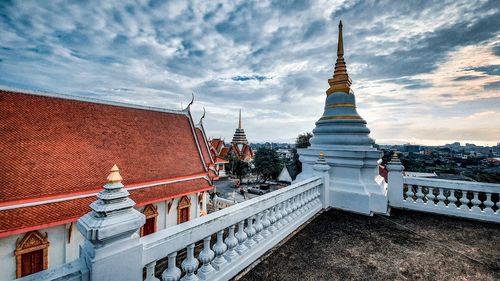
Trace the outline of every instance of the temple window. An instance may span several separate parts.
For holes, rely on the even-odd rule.
[[[19,238],[16,242],[16,250],[13,252],[16,257],[16,278],[20,278],[46,269],[48,268],[48,251],[49,243],[47,233],[44,236],[37,231],[28,232],[19,242]]]
[[[191,203],[190,199],[186,196],[184,196],[179,200],[178,209],[178,217],[177,222],[178,224],[189,221],[190,219],[190,209]]]
[[[157,231],[157,220],[158,214],[157,207],[151,204],[147,204],[149,205],[146,205],[143,211],[143,215],[144,214],[146,218],[146,222],[140,230],[140,236],[144,236],[148,235]]]

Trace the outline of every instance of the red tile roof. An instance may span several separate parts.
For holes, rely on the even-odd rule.
[[[217,153],[219,153],[222,147],[224,147],[224,141],[221,139],[219,138],[215,139],[215,138],[211,140],[212,145]]]
[[[229,148],[227,147],[223,147],[221,150],[220,154],[219,155],[220,157],[224,157],[223,158],[228,156]]]
[[[242,150],[240,151],[238,147],[238,145],[233,143],[230,148],[229,152],[228,153],[233,155],[237,157],[241,160],[245,161],[249,161],[252,159],[253,159],[254,154],[252,149],[251,148],[248,144],[242,144]]]
[[[205,135],[202,130],[204,129],[196,127],[195,129],[196,131],[196,135],[198,139],[198,143],[199,143],[206,166],[209,167],[211,163],[212,165],[213,163],[213,161],[211,157],[207,141],[205,137]]]
[[[117,163],[124,178],[124,185],[203,173],[207,173],[203,165],[193,132],[193,123],[188,114],[158,111],[29,94],[23,94],[0,90],[0,159],[0,203],[4,202],[95,190],[100,188],[111,166]]]
[[[90,210],[89,204],[97,199],[95,196],[91,196],[83,198],[39,205],[6,210],[0,211],[0,237],[8,236],[29,231],[41,229],[75,221]],[[206,179],[201,178],[191,180],[166,184],[140,189],[129,190],[131,198],[136,202],[138,206],[154,203],[189,194],[206,191],[213,188]]]

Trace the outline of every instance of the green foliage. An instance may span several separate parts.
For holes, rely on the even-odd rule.
[[[226,169],[229,169],[229,172],[233,175],[237,176],[240,180],[247,175],[250,171],[251,170],[249,165],[248,162],[243,161],[239,159],[239,158],[232,155],[230,155],[228,161],[229,159],[229,165],[226,165]]]
[[[310,140],[313,135],[309,132],[307,132],[303,134],[299,134],[295,142],[295,147],[292,151],[293,156],[292,159],[293,168],[297,171],[297,174],[301,172],[302,170],[302,164],[299,160],[299,156],[297,152],[297,148],[306,148],[310,146]]]
[[[307,132],[303,134],[299,134],[296,140],[295,144],[296,148],[306,148],[310,146],[310,140],[312,137],[313,136],[311,132]]]
[[[281,171],[283,167],[283,163],[282,163],[278,153],[274,150],[269,148],[260,148],[255,154],[253,161],[255,166],[254,170],[257,175],[259,175],[264,182],[269,179],[277,177]]]

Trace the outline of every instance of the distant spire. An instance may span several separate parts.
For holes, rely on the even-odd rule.
[[[241,129],[242,128],[241,113],[241,108],[239,111],[239,123],[238,128]]]
[[[238,127],[236,130],[231,143],[234,144],[248,144],[244,130],[242,127],[241,114],[241,108],[239,111],[239,122]]]
[[[333,78],[328,80],[330,87],[326,92],[328,96],[329,95],[335,92],[339,92],[350,93],[350,86],[352,82],[348,75],[343,55],[344,55],[343,40],[342,27],[343,29],[342,21],[340,21],[339,26],[338,44],[337,53],[337,58],[334,71]]]

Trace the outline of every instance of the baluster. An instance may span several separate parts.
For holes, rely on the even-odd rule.
[[[292,211],[293,213],[292,206],[292,199],[289,199],[285,201],[287,214],[287,221],[288,223],[292,222],[294,218],[292,216]]]
[[[146,277],[145,281],[159,281],[159,279],[155,277],[155,271],[156,261],[155,261],[146,265]]]
[[[466,190],[462,190],[462,198],[461,196],[460,201],[462,204],[460,207],[460,209],[469,211],[469,205],[468,207],[469,199],[467,197],[467,192]]]
[[[307,210],[311,209],[311,191],[309,188],[309,190],[305,192],[306,196],[306,208]]]
[[[296,217],[299,217],[301,214],[302,213],[300,208],[301,206],[300,199],[301,194],[299,194],[294,197],[294,209],[295,207],[294,212]]]
[[[446,207],[446,206],[445,202],[446,198],[444,194],[445,190],[443,188],[439,188],[439,193],[437,197],[438,201],[437,205],[440,207]]]
[[[485,206],[486,207],[482,210],[486,213],[489,214],[493,214],[495,213],[493,209],[494,203],[491,199],[492,194],[490,193],[486,193],[486,200],[483,202]]]
[[[299,205],[298,211],[299,209],[300,214],[304,214],[306,210],[305,210],[304,206],[305,204],[304,195],[305,197],[304,193],[300,193],[302,194],[299,194],[299,202],[298,207]]]
[[[435,206],[434,200],[435,196],[433,193],[434,189],[433,187],[428,187],[428,191],[426,195],[427,202],[425,203],[429,206]]]
[[[292,197],[290,200],[290,207],[291,211],[290,216],[292,220],[297,218],[298,216],[297,212],[295,211],[297,210],[296,203],[296,197]]]
[[[270,217],[269,219],[270,212],[269,210],[265,210],[263,214],[262,220],[261,223],[263,228],[261,232],[261,235],[264,239],[270,236],[271,234],[270,230],[271,222]]]
[[[247,219],[247,226],[245,230],[246,233],[248,238],[245,243],[245,245],[249,248],[250,248],[257,243],[255,241],[253,238],[256,233],[256,231],[253,225],[253,220],[254,216],[252,216]]]
[[[481,212],[480,204],[482,203],[480,199],[479,198],[479,192],[475,191],[473,193],[473,197],[471,201],[473,205],[471,209],[471,211],[477,212]]]
[[[282,217],[281,224],[284,226],[286,226],[288,222],[288,216],[287,218],[288,212],[286,206],[286,201],[285,201],[281,203],[281,208],[280,208],[282,213]]]
[[[202,280],[208,280],[208,275],[216,271],[212,265],[211,266],[211,261],[214,259],[215,255],[214,251],[211,250],[210,245],[211,236],[207,236],[209,237],[204,238],[204,246],[203,250],[199,253],[198,258],[200,262],[201,260],[202,265],[199,270],[198,269],[197,276]]]
[[[238,255],[237,251],[235,249],[236,246],[238,246],[238,241],[236,237],[235,236],[235,225],[231,225],[229,228],[229,232],[228,235],[224,241],[227,246],[227,250],[225,254],[225,258],[230,262],[232,262]]]
[[[227,262],[223,255],[226,251],[228,247],[223,241],[223,238],[224,230],[221,230],[217,232],[217,241],[215,245],[213,246],[213,250],[215,254],[215,259],[212,261],[212,265],[216,270],[220,271]],[[236,242],[233,247],[237,245],[237,240],[236,240],[233,235],[234,241]],[[234,225],[233,227],[233,233],[234,235]]]
[[[320,192],[320,188],[321,187],[317,186],[314,188],[315,192],[315,205],[321,205],[321,201],[320,196],[321,196]]]
[[[238,246],[236,247],[236,251],[241,255],[246,251],[249,249],[244,244],[247,239],[247,235],[244,230],[244,221],[240,221],[238,224],[238,231],[235,236],[238,241]]]
[[[259,242],[264,238],[261,233],[264,227],[262,223],[261,216],[262,218],[263,213],[258,213],[256,216],[256,218],[254,226],[255,231],[254,240],[257,242]]]
[[[301,194],[302,196],[302,209],[304,213],[307,212],[308,208],[307,203],[308,203],[307,198],[307,191],[306,191]]]
[[[277,229],[275,224],[277,220],[276,216],[275,215],[275,206],[272,207],[268,209],[269,213],[269,218],[270,224],[268,229],[271,234],[275,232]]]
[[[417,196],[416,202],[418,203],[422,203],[424,202],[423,200],[424,196],[423,191],[423,186],[416,186],[417,190],[416,196]]]
[[[186,273],[181,279],[181,281],[194,281],[199,280],[197,276],[194,274],[198,267],[199,263],[199,262],[194,256],[194,251],[195,245],[194,243],[187,246],[187,256],[181,264],[181,266],[182,270]]]
[[[174,252],[168,255],[168,266],[166,270],[162,273],[162,280],[165,281],[178,281],[181,275],[181,271],[176,265],[176,260],[177,252]]]
[[[455,194],[456,194],[456,190],[450,190],[450,196],[448,198],[449,202],[448,207],[457,209],[456,203],[457,201],[457,198]]]
[[[282,204],[276,204],[278,205],[274,206],[274,212],[276,220],[275,226],[277,230],[284,226],[283,222],[282,221],[282,213],[280,209],[280,205]]]

